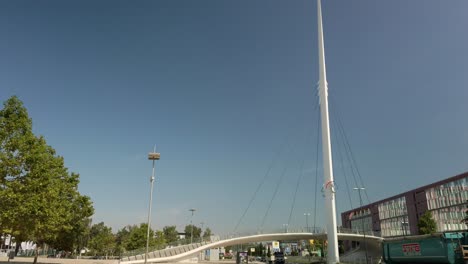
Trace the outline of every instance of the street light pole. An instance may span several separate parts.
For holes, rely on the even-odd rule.
[[[310,213],[304,213],[304,216],[306,216],[306,228],[307,232],[311,232],[309,231],[308,216],[310,216]]]
[[[190,222],[191,226],[191,239],[190,241],[192,245],[193,239],[193,226],[192,222],[194,213],[196,210],[197,209],[192,208],[188,210],[191,211],[191,218]]]
[[[153,185],[155,178],[155,161],[160,159],[160,153],[156,153],[156,147],[155,145],[154,150],[154,151],[149,153],[148,155],[148,159],[153,161],[152,162],[152,175],[150,178],[151,187],[150,188],[150,193],[149,210],[148,214],[147,231],[146,251],[144,264],[148,263],[147,262],[148,253],[149,247],[149,239],[150,231],[151,215],[152,203],[153,189]]]
[[[199,223],[201,224],[201,231],[200,235],[201,239],[201,242],[203,242],[203,234],[202,236],[203,230],[204,222]]]
[[[365,247],[366,264],[367,262],[368,264],[368,254],[367,245],[365,239],[364,221],[364,217],[362,215],[361,220],[361,222],[363,234],[363,240]],[[363,204],[362,201],[361,191],[366,189],[363,187],[355,187],[353,189],[358,191],[360,203],[360,207],[362,207]]]

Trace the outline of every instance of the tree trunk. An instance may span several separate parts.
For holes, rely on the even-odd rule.
[[[38,252],[38,247],[36,244],[35,254],[33,264],[37,264]]]
[[[21,245],[22,241],[17,241],[15,247],[15,256],[17,256],[19,251],[19,249]]]

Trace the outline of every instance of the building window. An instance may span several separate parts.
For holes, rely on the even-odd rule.
[[[406,199],[404,196],[388,201],[387,201],[378,205],[379,216],[380,220],[381,232],[382,236],[386,237],[391,236],[395,236],[410,235],[410,232],[408,222],[408,216],[406,203]]]
[[[461,230],[466,229],[466,227],[462,220],[465,216],[465,212],[468,196],[467,179],[466,177],[461,179],[428,189],[426,191],[427,205],[437,223],[437,231],[441,232],[446,231]]]

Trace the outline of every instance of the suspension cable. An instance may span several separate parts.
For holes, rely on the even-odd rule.
[[[282,181],[283,177],[285,174],[287,170],[287,166],[285,166],[282,173],[279,178],[276,185],[272,198],[270,200],[269,204],[265,213],[263,217],[261,225],[259,228],[259,230],[262,230],[264,226],[265,222],[271,208],[273,201],[276,196],[277,193],[279,189],[279,187]]]
[[[355,167],[351,157],[351,155],[348,148],[347,147],[347,146],[344,142],[345,152],[345,157],[348,162],[355,187],[363,187],[358,182]],[[338,126],[338,132],[341,136],[342,141],[345,142],[345,138],[343,132],[344,132],[341,128],[343,127]],[[336,115],[338,120],[338,116],[336,110],[334,109],[332,110],[333,115]],[[334,102],[333,98],[331,98],[332,102]],[[337,123],[338,125],[338,121],[337,120]]]
[[[263,217],[261,225],[259,228],[259,230],[263,229],[265,223],[273,202],[279,189],[279,187],[285,175],[288,168],[288,164],[287,163],[282,172],[282,173],[279,178],[276,185],[275,190],[271,199],[270,200],[269,204],[265,213]],[[288,154],[293,151],[298,143],[299,142],[295,142],[294,144],[288,152]]]
[[[238,221],[234,229],[233,233],[235,233],[246,214],[256,197],[259,191],[265,182],[273,166],[280,155],[283,151],[287,144],[289,137],[290,136],[286,136],[284,143],[283,143],[273,157],[265,174],[263,178],[257,187],[249,202],[247,207]]]
[[[339,162],[341,171],[342,171],[346,186],[346,190],[348,197],[350,205],[350,209],[354,208],[352,202],[351,194],[350,190],[351,190],[350,186],[348,182],[346,171],[344,165],[343,166],[344,161],[342,151],[346,151],[339,147],[344,145],[342,138],[340,143],[339,136],[340,134],[337,126],[336,121],[333,117],[332,120],[332,125],[334,126],[334,130],[339,132],[332,133],[334,134],[336,144],[334,145],[337,146],[335,149],[338,153],[339,158]]]
[[[344,140],[348,150],[353,164],[359,178],[359,179],[361,186],[355,186],[358,187],[365,187],[364,182],[363,180],[353,153],[346,133],[342,124],[340,116],[338,112],[339,111],[334,112],[336,113],[338,124],[343,135]],[[366,189],[364,189],[364,192],[366,196],[367,202],[370,203],[370,200]]]
[[[287,224],[289,226],[292,216],[293,211],[295,206],[295,203],[301,179],[302,179],[304,173],[303,169],[305,161],[305,156],[306,148],[304,148],[304,152],[300,167],[300,173],[299,173],[296,185],[292,203],[290,212]],[[307,147],[307,135],[308,133],[306,131],[305,142],[306,142],[305,144]]]
[[[340,137],[342,140],[344,148],[345,156],[348,162],[355,187],[360,187],[358,182],[357,177],[353,163],[348,149],[345,143],[344,142],[344,138],[342,130],[341,130],[338,125],[338,130],[337,130],[341,137]]]

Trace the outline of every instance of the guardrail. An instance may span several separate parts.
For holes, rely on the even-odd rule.
[[[148,252],[152,252],[165,249],[182,246],[185,245],[194,244],[204,242],[215,242],[219,240],[215,237],[211,238],[204,238],[188,239],[184,239],[178,240],[174,242],[164,244],[151,247],[149,247]],[[121,257],[125,257],[138,255],[147,253],[146,252],[146,248],[139,248],[141,249],[132,250],[122,253]]]
[[[327,234],[326,229],[322,228],[314,227],[308,228],[296,228],[286,229],[262,230],[251,232],[240,232],[222,235],[220,236],[212,236],[209,238],[197,238],[192,240],[192,244],[204,242],[208,242],[212,243],[217,241],[231,239],[256,235],[278,233],[302,233],[323,234]],[[182,239],[174,242],[156,246],[149,248],[148,252],[152,252],[165,249],[191,244],[189,239]],[[355,230],[344,228],[338,228],[337,231],[338,233],[355,234],[359,234],[371,236],[380,236],[380,233],[369,231],[363,232],[359,230]],[[146,248],[142,248],[134,250],[127,251],[122,254],[121,257],[125,257],[138,255],[146,253]]]

